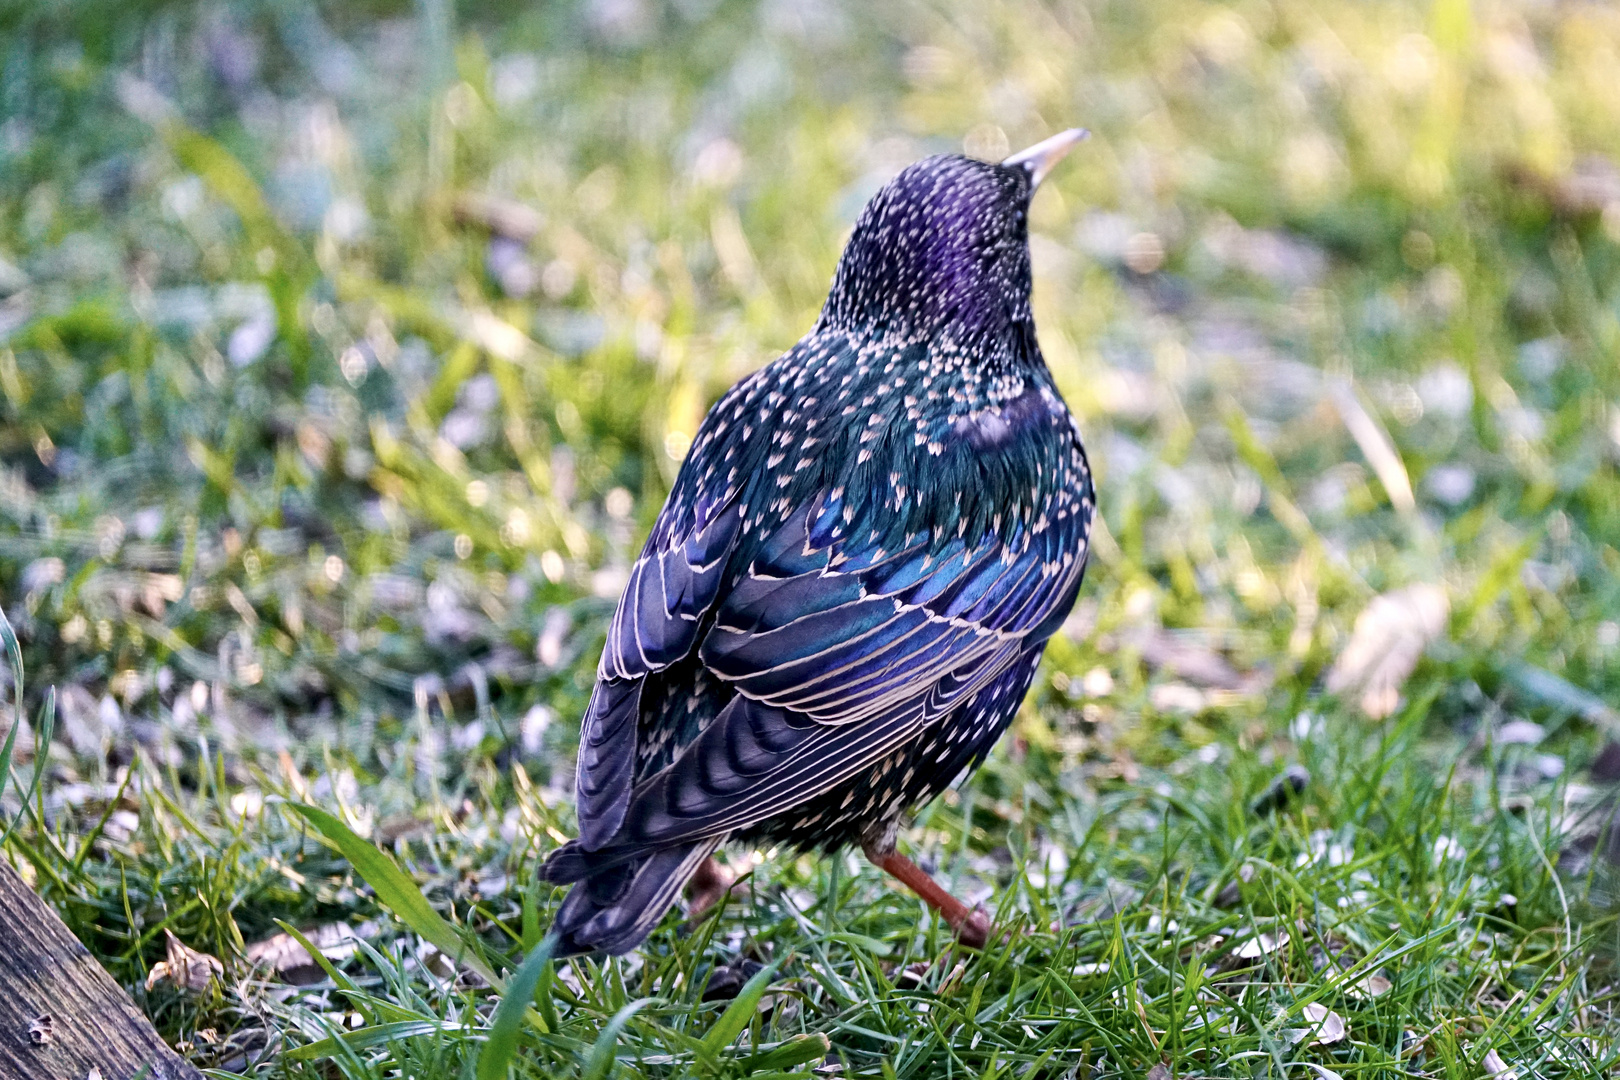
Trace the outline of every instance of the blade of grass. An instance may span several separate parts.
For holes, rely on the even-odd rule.
[[[781,962],[778,960],[761,969],[749,979],[702,1040],[702,1054],[712,1061],[717,1061],[721,1053],[746,1029]]]
[[[23,723],[23,665],[20,648],[15,632],[5,615],[0,608],[0,642],[3,642],[11,669],[16,704],[13,721],[4,744],[0,749],[0,794],[3,794],[10,772],[12,757],[18,733]]]
[[[619,1036],[632,1017],[643,1008],[665,1004],[661,998],[643,998],[626,1005],[617,1011],[605,1027],[593,1046],[581,1075],[581,1080],[603,1080],[608,1074],[614,1062],[614,1052]]]
[[[348,976],[338,971],[322,951],[299,930],[285,921],[278,919],[275,923],[305,950],[311,959],[333,982],[339,989],[358,994],[363,992]]]
[[[343,1045],[351,1051],[425,1035],[465,1030],[460,1024],[422,1020],[412,1020],[379,1024],[358,1029],[287,1050],[283,1055],[286,1060],[293,1061],[323,1060],[337,1055]]]
[[[1520,692],[1536,701],[1575,713],[1588,722],[1603,729],[1611,738],[1620,736],[1620,713],[1597,696],[1544,668],[1517,661],[1504,667],[1507,677]]]
[[[3,794],[8,779],[11,771],[11,762],[18,732],[21,726],[20,718],[11,725],[3,746],[0,746],[0,794]]]
[[[12,672],[15,704],[13,722],[4,747],[0,752],[0,794],[12,775],[11,761],[18,730],[24,722],[24,670],[20,647],[14,628],[0,609],[0,639],[3,643]],[[54,731],[56,706],[55,691],[54,687],[48,689],[36,726],[35,751],[33,775],[28,790],[22,793],[21,804],[26,807],[41,789]],[[17,816],[0,836],[0,845],[4,844],[22,817],[20,810]],[[43,821],[43,807],[38,814]]]
[[[493,1016],[486,1043],[479,1055],[476,1071],[477,1080],[502,1080],[507,1074],[508,1067],[516,1052],[518,1036],[529,1004],[535,997],[537,990],[543,990],[549,998],[548,979],[543,979],[558,938],[549,934],[528,956],[510,980],[505,993]]]
[[[522,947],[526,950],[532,950],[540,943],[541,937],[539,918],[538,892],[542,885],[541,879],[536,873],[531,879],[523,894],[521,910],[521,937]]]
[[[346,857],[376,894],[379,900],[414,932],[450,957],[462,959],[497,990],[504,989],[504,982],[456,929],[431,906],[416,885],[390,856],[356,834],[338,818],[323,809],[305,804],[287,803],[287,807],[297,813],[317,829]]]
[[[541,967],[539,981],[533,996],[547,1031],[553,1033],[560,1032],[561,1026],[553,993],[555,979],[555,965],[548,959]]]
[[[21,805],[27,807],[42,791],[44,776],[49,757],[48,751],[54,735],[56,704],[55,687],[47,689],[46,699],[41,708],[39,719],[36,724],[34,769],[28,788],[21,793]],[[16,684],[18,689],[15,726],[21,724],[23,715],[21,691],[20,667],[17,667],[19,677]],[[0,836],[0,847],[9,839],[23,815],[20,809],[18,814]],[[34,813],[42,823],[45,819],[42,797],[39,804]],[[6,776],[12,775],[8,764]]]
[[[96,841],[101,835],[107,823],[122,801],[135,774],[133,761],[112,800],[110,800],[95,824],[84,836],[80,843],[71,868],[73,875],[80,872]]]
[[[745,1068],[748,1075],[767,1070],[788,1070],[797,1066],[825,1058],[831,1048],[830,1040],[822,1033],[795,1035],[769,1050],[757,1053],[746,1060]]]

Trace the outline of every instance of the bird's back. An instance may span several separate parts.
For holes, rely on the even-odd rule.
[[[735,386],[708,414],[646,549],[650,559],[728,508],[739,518],[712,607],[695,620],[692,649],[682,659],[648,675],[641,695],[634,785],[667,768],[744,687],[769,700],[771,671],[737,676],[727,661],[759,635],[802,623],[818,609],[846,607],[883,582],[977,556],[989,585],[978,605],[1025,603],[1025,623],[1005,619],[1003,648],[986,651],[981,633],[945,645],[931,661],[938,678],[906,682],[903,690],[919,703],[972,660],[983,666],[951,709],[936,709],[914,739],[813,798],[746,825],[747,836],[829,848],[859,839],[866,813],[899,799],[902,808],[924,801],[982,758],[1004,729],[1027,689],[1042,647],[1073,601],[1091,513],[1091,479],[1079,437],[1043,366],[1029,368],[1021,378],[987,379],[947,342],[859,341],[837,332],[813,334],[785,356]],[[835,692],[855,679],[844,650],[824,660],[826,691],[805,710],[822,722],[838,723],[871,708],[870,699]],[[1025,577],[996,573],[1023,557],[1035,568]],[[790,681],[796,686],[822,675],[802,663]]]
[[[902,814],[981,761],[1017,710],[1048,639],[1073,605],[1085,564],[1094,493],[1079,434],[1041,359],[1029,314],[1027,245],[1021,208],[1033,188],[1021,170],[941,157],[898,176],[863,212],[817,327],[789,353],[733,387],[707,415],[631,576],[608,632],[595,691],[582,723],[577,796],[581,836],[550,856],[543,871],[553,883],[578,883],[556,918],[563,951],[622,951],[643,938],[697,864],[727,837],[830,848],[851,842],[884,848]]]

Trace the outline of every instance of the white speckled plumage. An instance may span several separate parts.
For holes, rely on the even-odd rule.
[[[1046,642],[1072,606],[1086,562],[1094,492],[1079,433],[1038,352],[1029,303],[1030,279],[1025,214],[1033,185],[1028,169],[941,156],[913,165],[877,194],[859,218],[817,325],[793,350],[735,386],[709,411],[610,624],[596,691],[582,726],[579,789],[581,837],[552,855],[543,872],[552,882],[578,882],[557,924],[562,952],[631,949],[652,926],[644,907],[673,901],[666,875],[691,872],[692,860],[728,838],[826,848],[892,836],[900,816],[976,766],[1004,730],[1028,689]]]

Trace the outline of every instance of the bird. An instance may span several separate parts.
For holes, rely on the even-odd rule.
[[[978,767],[1008,727],[1030,687],[1047,642],[1072,611],[1087,564],[1096,493],[1080,432],[1040,352],[1032,316],[1028,208],[1043,178],[1088,133],[1071,128],[999,163],[943,154],[911,163],[872,197],[857,218],[818,320],[798,344],[724,393],[700,425],[609,624],[592,694],[582,718],[575,781],[578,835],[550,853],[538,871],[546,883],[572,886],[553,917],[553,956],[627,953],[645,941],[692,880],[714,884],[720,844],[737,843],[830,853],[852,845],[934,907],[965,944],[983,947],[991,930],[986,912],[959,902],[897,848],[905,816]]]

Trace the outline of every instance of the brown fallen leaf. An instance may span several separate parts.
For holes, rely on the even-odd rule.
[[[288,933],[279,933],[269,938],[247,945],[244,956],[254,965],[267,968],[287,982],[297,985],[304,985],[324,979],[324,973],[298,940]],[[328,960],[344,960],[356,951],[355,942],[373,929],[373,924],[363,924],[359,928],[347,923],[330,923],[308,929],[303,934]]]
[[[1401,688],[1428,644],[1444,631],[1450,605],[1445,591],[1440,585],[1418,583],[1375,597],[1356,619],[1351,637],[1329,671],[1325,686],[1330,693],[1358,693],[1361,710],[1371,719],[1382,719],[1393,713],[1399,703]]]
[[[279,973],[292,968],[313,964],[313,959],[303,945],[289,934],[282,933],[265,940],[249,944],[245,951],[246,958],[255,964],[262,964]]]
[[[453,979],[456,974],[456,969],[453,959],[434,946],[424,942],[419,951],[419,959],[424,969],[441,979]]]
[[[168,981],[178,988],[196,994],[206,990],[212,980],[223,976],[223,966],[219,958],[190,949],[166,929],[167,958],[152,967],[145,984],[149,991],[161,981]]]

